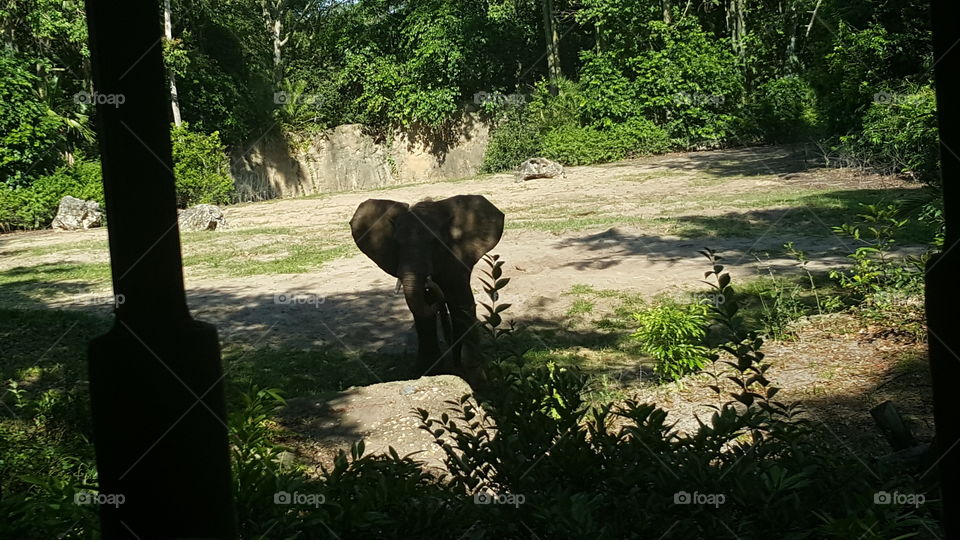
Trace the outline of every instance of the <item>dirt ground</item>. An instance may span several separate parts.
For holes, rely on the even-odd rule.
[[[511,317],[553,319],[566,312],[572,300],[566,293],[576,284],[652,295],[697,286],[706,262],[696,251],[707,246],[723,254],[734,281],[757,275],[753,254],[779,251],[784,242],[792,240],[810,255],[812,270],[843,264],[845,254],[852,251],[848,242],[836,236],[802,237],[778,229],[777,223],[785,214],[807,212],[796,208],[769,207],[756,221],[770,224],[760,236],[685,238],[636,220],[668,217],[691,220],[711,215],[755,215],[756,211],[730,206],[730,197],[805,188],[867,189],[899,186],[895,180],[874,176],[858,176],[834,170],[810,169],[802,153],[776,147],[665,155],[604,165],[567,168],[566,178],[533,180],[518,184],[506,173],[458,182],[420,184],[369,192],[340,193],[316,198],[287,199],[225,207],[224,213],[232,231],[268,227],[287,227],[329,240],[331,246],[351,244],[348,222],[358,204],[369,198],[386,198],[412,203],[425,198],[441,198],[458,194],[483,194],[506,213],[506,231],[494,251],[506,260],[504,274],[512,279],[501,300],[512,304]],[[225,343],[303,348],[331,345],[359,351],[394,350],[409,347],[411,321],[402,296],[394,293],[395,281],[358,252],[354,255],[332,261],[309,273],[232,277],[188,266],[185,271],[188,301],[196,318],[217,324]],[[71,232],[44,231],[0,236],[0,272],[17,267],[48,263],[108,261],[106,250],[26,255],[30,248],[104,240],[106,230]],[[565,232],[529,229],[526,221],[593,219],[600,224]],[[109,288],[48,300],[49,307],[84,306],[86,296],[106,296]],[[794,261],[775,257],[766,261],[776,269],[795,269]],[[296,296],[307,303],[276,303],[277,295]],[[811,226],[824,230],[830,226],[811,214]],[[728,204],[710,205],[711,198],[723,195]],[[474,292],[480,292],[479,271],[474,273]],[[243,242],[243,238],[224,236],[224,243]]]
[[[652,295],[697,287],[707,262],[696,251],[707,246],[723,254],[735,283],[756,275],[754,254],[778,251],[785,241],[793,241],[810,256],[813,271],[839,266],[852,250],[847,241],[832,235],[800,236],[777,227],[784,215],[809,210],[771,205],[762,214],[735,204],[737,197],[812,188],[846,190],[904,187],[894,179],[813,168],[805,156],[789,148],[768,147],[659,156],[604,165],[568,168],[565,178],[533,180],[517,184],[511,174],[488,175],[467,181],[412,185],[369,192],[358,192],[230,206],[223,209],[231,231],[284,226],[329,240],[331,246],[351,244],[348,222],[358,204],[371,197],[409,202],[462,194],[482,194],[506,213],[506,231],[494,251],[505,259],[504,275],[512,280],[500,299],[513,305],[508,314],[514,320],[563,321],[574,299],[568,292],[575,285]],[[351,351],[411,351],[415,346],[411,317],[402,297],[394,293],[395,281],[357,251],[308,273],[230,277],[187,266],[188,301],[195,318],[216,324],[224,344],[305,349],[331,346]],[[813,411],[841,432],[851,429],[873,440],[867,410],[902,384],[909,385],[895,395],[921,435],[929,432],[930,404],[916,395],[929,394],[922,375],[901,377],[896,370],[904,354],[922,354],[922,346],[857,334],[848,319],[824,319],[799,333],[799,341],[772,344],[768,353],[776,367],[772,377],[790,396],[811,402]],[[31,248],[104,240],[106,230],[67,233],[44,231],[0,236],[0,271],[46,263],[107,261],[106,252],[28,255]],[[691,221],[716,215],[747,215],[747,223],[766,224],[761,234],[690,237],[650,223],[659,216]],[[683,430],[696,426],[692,414],[705,411],[698,404],[711,401],[702,384],[688,384],[685,390],[668,387],[643,389],[637,397],[653,399],[675,414]],[[368,450],[402,438],[388,406],[364,421],[386,428],[357,430],[368,438]],[[85,296],[109,293],[107,289],[50,300],[49,307],[83,306]],[[584,219],[588,226],[552,232],[543,222]],[[301,406],[291,409],[291,428],[311,429]],[[434,409],[460,391],[452,387],[428,399]],[[766,262],[776,269],[796,269],[794,261],[774,256]],[[829,226],[810,210],[810,227],[830,230]],[[306,303],[278,303],[278,294],[313,300]],[[327,452],[346,443],[334,431]],[[318,450],[308,444],[300,450],[319,459]],[[239,238],[225,233],[223,242],[237,242]],[[482,291],[475,271],[474,292]]]

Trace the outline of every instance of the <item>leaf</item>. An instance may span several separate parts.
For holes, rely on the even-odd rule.
[[[501,278],[496,281],[495,285],[495,289],[497,290],[501,289],[507,285],[510,281],[510,278]]]
[[[505,303],[497,306],[495,310],[496,313],[499,313],[511,307],[513,305],[509,303]]]
[[[718,279],[719,285],[721,289],[722,289],[728,286],[731,280],[730,275],[727,273],[723,273],[725,274],[720,275]]]

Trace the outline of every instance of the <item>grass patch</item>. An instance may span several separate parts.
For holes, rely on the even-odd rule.
[[[284,250],[278,244],[269,244],[250,249],[234,248],[230,250],[188,256],[184,258],[184,267],[199,267],[205,270],[215,271],[220,275],[241,276],[303,273],[318,269],[325,263],[352,254],[357,250],[352,246],[324,247],[312,244],[294,244]]]
[[[109,263],[45,263],[27,267],[18,267],[0,272],[0,303],[6,306],[27,307],[41,307],[51,299],[67,295],[83,294],[109,288],[111,273]]]
[[[570,316],[575,316],[584,315],[592,312],[595,306],[594,302],[581,298],[577,298],[573,303],[569,309],[567,314]]]
[[[223,352],[225,370],[229,373],[227,388],[228,405],[240,405],[239,397],[252,383],[262,388],[278,387],[286,397],[307,396],[327,396],[354,386],[361,386],[394,380],[402,380],[411,376],[412,361],[399,355],[346,352],[338,349],[326,348],[307,350],[280,348],[262,348],[251,350],[236,346],[226,346]]]

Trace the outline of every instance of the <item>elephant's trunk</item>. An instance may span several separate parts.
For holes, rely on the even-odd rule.
[[[438,368],[441,356],[437,333],[437,306],[429,301],[426,289],[427,289],[428,274],[422,269],[414,269],[408,268],[399,272],[406,302],[413,315],[418,338],[418,353],[420,368],[428,373],[433,372]]]
[[[431,316],[434,312],[433,308],[427,298],[426,290],[427,288],[427,277],[426,273],[413,270],[406,270],[401,273],[399,280],[402,285],[403,292],[408,306],[415,318]]]

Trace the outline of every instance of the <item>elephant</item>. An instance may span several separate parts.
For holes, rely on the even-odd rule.
[[[486,379],[476,346],[478,335],[475,300],[470,285],[471,274],[475,264],[501,240],[504,224],[504,214],[484,197],[479,195],[459,195],[439,200],[424,200],[413,205],[391,200],[369,199],[359,205],[350,222],[352,235],[358,248],[383,270],[398,279],[398,287],[402,287],[407,305],[413,315],[418,341],[418,367],[422,373],[431,374],[446,371],[462,376],[472,387],[482,386]],[[446,346],[441,349],[438,333],[438,321],[443,330]]]

